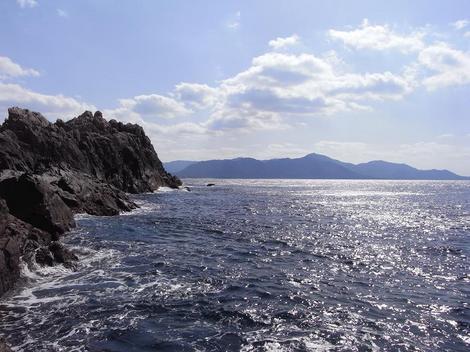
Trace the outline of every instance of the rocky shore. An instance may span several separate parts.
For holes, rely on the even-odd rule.
[[[51,266],[59,263],[72,268],[78,258],[60,243],[60,236],[75,226],[74,213],[85,213],[96,215],[116,215],[123,211],[130,211],[138,206],[128,198],[128,194],[154,191],[161,186],[176,188],[182,184],[179,179],[166,172],[151,143],[141,126],[105,120],[100,112],[93,113],[86,111],[80,116],[66,122],[59,120],[53,124],[39,113],[19,108],[9,108],[8,117],[0,128],[0,296],[13,287],[20,276],[21,260]]]

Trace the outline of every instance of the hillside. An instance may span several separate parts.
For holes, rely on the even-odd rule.
[[[408,180],[464,180],[470,178],[461,176],[447,170],[420,170],[405,164],[401,164],[382,161],[372,161],[367,163],[355,164],[339,161],[324,155],[312,153],[300,158],[288,158],[264,160],[259,160],[251,158],[241,158],[222,160],[214,160],[195,162],[187,162],[187,166],[175,172],[181,178],[210,178],[273,179],[385,179]]]

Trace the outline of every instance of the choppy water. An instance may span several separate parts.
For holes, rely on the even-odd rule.
[[[192,192],[179,191],[140,195],[136,198],[143,208],[133,213],[117,217],[79,217],[79,229],[67,237],[66,243],[77,248],[82,259],[77,272],[59,268],[24,271],[25,285],[0,302],[0,329],[17,351],[383,351],[469,351],[470,344],[470,182],[314,181],[216,181],[217,187],[207,188],[204,181],[189,181]]]

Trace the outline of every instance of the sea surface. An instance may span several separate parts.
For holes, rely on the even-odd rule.
[[[131,213],[115,217],[77,216],[78,228],[66,237],[65,242],[76,250],[81,260],[77,269],[24,267],[22,285],[0,301],[0,331],[17,351],[370,351],[470,351],[470,182],[258,180],[185,180],[192,192],[167,190],[135,196],[141,208]],[[215,187],[205,187],[207,182],[215,182]]]

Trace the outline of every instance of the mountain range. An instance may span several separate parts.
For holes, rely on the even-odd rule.
[[[220,160],[196,161],[178,160],[164,163],[166,170],[183,178],[223,178],[252,179],[385,179],[408,180],[470,180],[470,177],[461,176],[447,170],[420,170],[405,164],[378,160],[365,163],[355,164],[340,161],[321,154],[312,153],[300,158],[285,158],[265,160],[259,160],[252,158],[240,158]]]

